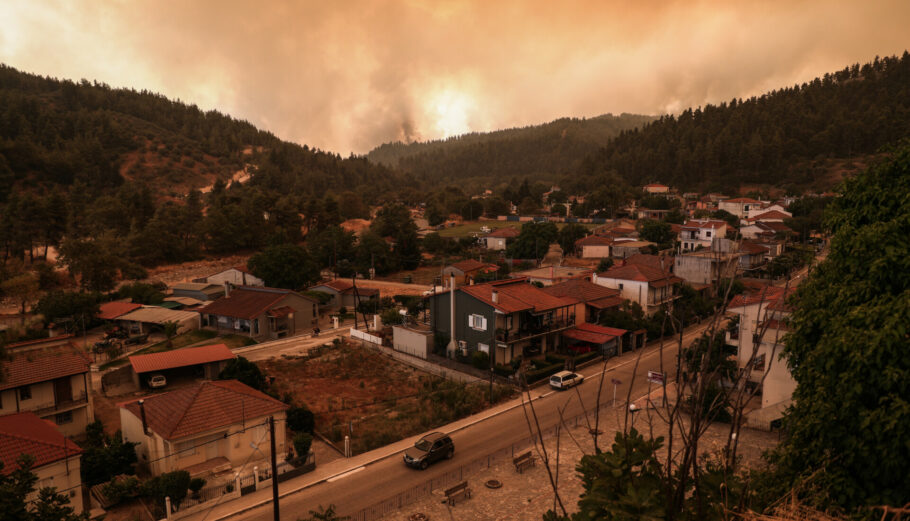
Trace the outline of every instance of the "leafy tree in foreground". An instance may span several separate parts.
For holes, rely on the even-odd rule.
[[[229,361],[219,375],[218,380],[224,380],[235,379],[257,390],[264,390],[266,385],[265,378],[257,365],[241,356]]]
[[[19,459],[17,468],[8,473],[2,471],[3,465],[0,461],[0,521],[86,521],[89,516],[85,513],[77,515],[69,504],[69,499],[64,493],[58,493],[55,488],[43,488],[39,490],[37,499],[33,501],[28,501],[27,496],[36,490],[36,486],[38,479],[31,471],[33,457],[23,454]]]
[[[576,241],[588,235],[588,229],[583,225],[575,223],[570,223],[563,227],[558,233],[558,241],[565,255],[574,251]]]
[[[83,453],[80,467],[83,483],[90,485],[100,484],[109,481],[115,476],[121,474],[134,474],[133,466],[137,461],[135,450],[136,443],[123,441],[120,430],[113,436],[109,436],[104,433],[103,426],[99,419],[86,426],[86,441],[83,446]]]
[[[818,493],[806,499],[826,508],[837,506],[851,510],[876,505],[902,506],[910,502],[910,489],[907,485],[910,451],[910,357],[906,356],[910,326],[910,248],[906,239],[910,233],[910,143],[905,143],[890,159],[845,182],[841,196],[833,200],[826,221],[833,235],[828,257],[798,289],[784,352],[797,386],[793,396],[795,402],[784,419],[788,435],[771,458],[776,467],[774,498],[780,496],[809,475],[809,487]]]

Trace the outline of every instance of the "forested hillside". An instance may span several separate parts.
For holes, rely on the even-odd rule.
[[[358,158],[348,159],[282,141],[244,121],[239,121],[215,111],[203,112],[194,105],[187,105],[150,92],[111,88],[99,83],[63,81],[24,73],[0,64],[0,202],[15,187],[27,190],[31,188],[44,190],[78,184],[94,191],[113,190],[129,180],[148,184],[154,197],[183,195],[191,189],[205,187],[219,179],[225,181],[246,168],[254,173],[255,184],[287,193],[320,194],[327,190],[364,188],[363,193],[375,198],[395,186],[390,171]]]
[[[625,114],[618,116],[608,114],[588,119],[563,118],[546,124],[484,133],[473,133],[444,140],[405,144],[401,142],[381,145],[366,155],[371,161],[397,168],[413,175],[420,180],[468,183],[474,188],[487,187],[513,178],[539,180],[551,183],[556,181],[560,175],[577,170],[582,159],[596,150],[622,131],[638,127],[654,119],[648,116]]]
[[[854,65],[804,84],[778,90],[753,98],[686,110],[677,117],[665,116],[641,128],[624,132],[586,160],[580,169],[579,186],[594,185],[604,172],[614,171],[634,185],[656,180],[688,191],[711,190],[734,192],[744,184],[756,183],[798,187],[832,184],[839,168],[858,171],[862,164],[851,164],[850,159],[861,159],[910,134],[910,55],[906,52],[900,57],[877,58],[871,63]]]
[[[244,122],[213,111],[207,112],[153,93],[111,88],[103,84],[52,80],[0,65],[0,258],[44,256],[50,247],[58,247],[67,265],[85,280],[111,278],[111,273],[142,274],[138,266],[191,260],[202,255],[257,250],[269,244],[300,241],[308,230],[321,230],[344,219],[370,216],[366,205],[396,198],[404,185],[413,185],[391,170],[358,157],[348,159],[281,140]],[[252,176],[245,184],[228,182],[238,172]],[[198,188],[211,187],[204,195]]]

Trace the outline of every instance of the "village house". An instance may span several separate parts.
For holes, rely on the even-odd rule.
[[[562,266],[542,266],[542,267],[522,271],[512,272],[511,277],[526,277],[530,283],[538,283],[544,286],[549,286],[567,281],[572,279],[583,278],[589,278],[593,273],[592,269],[582,267]]]
[[[3,464],[2,473],[8,475],[19,469],[19,458],[25,454],[33,458],[31,471],[37,478],[35,489],[26,496],[26,502],[34,502],[43,488],[52,487],[67,498],[74,514],[81,514],[84,510],[80,470],[82,449],[56,429],[53,425],[30,412],[23,412],[0,417],[0,460]]]
[[[454,274],[456,284],[471,284],[479,277],[487,274],[494,273],[499,270],[499,266],[491,263],[486,263],[472,259],[466,259],[448,266],[443,269],[443,277],[447,280]]]
[[[606,258],[611,256],[611,246],[613,239],[609,237],[597,235],[591,235],[578,239],[575,243],[575,248],[577,253],[580,258]]]
[[[250,463],[270,458],[270,446],[268,418],[272,416],[280,427],[275,429],[275,443],[277,455],[286,454],[284,422],[288,405],[235,380],[201,382],[192,386],[119,404],[121,423],[124,441],[138,443],[136,450],[140,465],[145,465],[154,476],[178,470],[188,470],[192,476],[202,476],[234,468],[252,468]]]
[[[757,221],[740,228],[740,234],[745,239],[758,239],[762,238],[771,239],[782,236],[787,237],[794,231],[781,222],[773,221]]]
[[[645,193],[652,194],[666,194],[670,191],[670,187],[659,183],[652,183],[650,184],[644,185],[643,190]]]
[[[520,231],[513,227],[503,227],[492,231],[492,232],[485,236],[480,238],[479,240],[486,249],[490,250],[501,251],[505,250],[509,241],[519,236],[520,235]]]
[[[229,288],[225,296],[199,309],[205,325],[218,331],[247,336],[257,339],[276,339],[294,335],[310,330],[318,324],[318,302],[313,298],[289,290],[274,288],[240,287]]]
[[[204,283],[222,285],[226,282],[230,283],[235,286],[252,286],[261,287],[265,286],[264,280],[255,276],[245,265],[232,267],[200,279],[193,280],[197,283]]]
[[[791,311],[785,300],[793,291],[771,286],[767,286],[750,294],[736,296],[726,310],[737,317],[736,328],[726,334],[726,343],[736,347],[738,366],[749,370],[747,385],[756,388],[761,398],[761,409],[749,413],[746,421],[749,426],[771,429],[772,423],[781,418],[785,409],[792,403],[792,394],[797,386],[789,371],[786,359],[781,357],[784,336],[788,330],[788,318]]]
[[[752,223],[757,221],[772,222],[782,222],[786,219],[792,218],[792,214],[781,208],[777,205],[774,205],[771,210],[763,208],[750,212],[750,216],[743,220],[747,223]]]
[[[652,246],[657,247],[656,243],[648,241],[630,240],[615,240],[611,247],[611,254],[613,258],[624,259],[634,255],[644,253],[651,250]]]
[[[719,220],[696,220],[688,220],[681,228],[678,236],[681,243],[682,251],[693,251],[699,247],[706,248],[711,248],[713,241],[718,238],[725,238],[727,230],[727,223]]]
[[[683,280],[667,271],[640,264],[627,265],[621,266],[615,266],[605,272],[595,274],[592,282],[609,288],[618,289],[622,298],[638,303],[647,314],[651,314],[655,312],[663,305],[676,298],[675,286]]]
[[[452,295],[450,290],[430,296],[431,325],[438,342],[448,340],[453,349],[449,349],[448,356],[454,356],[456,351],[463,356],[469,356],[476,351],[491,353],[496,364],[506,364],[518,357],[532,357],[557,349],[560,341],[560,332],[575,325],[575,299],[553,296],[532,285],[524,278],[518,278],[459,287]],[[454,299],[454,313],[451,304]]]
[[[678,255],[674,258],[674,274],[691,284],[700,284],[711,285],[723,279],[730,279],[735,276],[739,265],[739,260],[742,255],[736,251],[718,251],[711,249],[686,252]]]
[[[670,213],[670,210],[662,209],[651,209],[643,207],[640,207],[635,210],[638,219],[642,220],[646,219],[663,221],[666,215]]]
[[[116,322],[130,332],[145,333],[155,330],[161,331],[169,323],[177,323],[177,334],[201,328],[200,315],[194,311],[176,310],[158,306],[144,306],[117,317]]]
[[[32,412],[40,418],[52,422],[66,436],[83,436],[88,423],[94,421],[92,397],[92,383],[90,374],[90,360],[73,349],[62,348],[51,351],[36,351],[14,354],[10,360],[2,362],[3,379],[0,383],[0,416],[26,412]]]
[[[312,286],[307,290],[329,294],[332,298],[324,305],[330,309],[339,310],[342,306],[349,310],[355,310],[359,304],[368,301],[378,299],[380,293],[378,289],[374,289],[361,287],[355,287],[355,283],[349,280],[343,279],[336,279]]]
[[[747,270],[755,268],[764,264],[770,254],[770,249],[761,244],[745,240],[741,242],[739,252],[741,255],[739,259],[739,265],[741,269]]]
[[[761,209],[763,204],[762,202],[751,198],[742,197],[738,198],[735,198],[718,201],[718,209],[723,210],[742,219],[748,216],[750,211],[757,209]]]
[[[624,300],[620,295],[620,291],[595,284],[584,278],[571,279],[551,286],[542,288],[543,291],[555,297],[567,298],[576,300],[574,315],[577,323],[597,323],[601,312],[610,309],[615,309],[621,306]]]

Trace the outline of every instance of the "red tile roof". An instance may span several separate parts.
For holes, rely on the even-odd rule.
[[[760,289],[746,294],[737,295],[729,302],[728,309],[737,308],[760,303],[769,303],[777,300],[784,295],[784,288],[766,285]]]
[[[642,264],[628,264],[624,266],[615,266],[605,272],[598,274],[598,277],[610,278],[624,280],[631,280],[641,282],[648,282],[650,286],[659,287],[680,282],[683,280],[674,276],[668,272]]]
[[[597,344],[602,344],[610,341],[627,333],[626,330],[601,326],[595,324],[583,323],[563,332],[563,336],[572,339]]]
[[[727,199],[723,202],[734,203],[754,203],[759,204],[762,202],[754,199],[742,197],[743,198],[739,198]]]
[[[618,289],[607,288],[584,279],[571,279],[564,282],[546,287],[540,289],[551,296],[570,298],[580,302],[588,302],[606,298],[617,297],[620,293]]]
[[[354,294],[354,284],[348,280],[342,279],[336,279],[331,281],[321,283],[309,288],[314,289],[322,286],[330,288],[342,294]],[[365,288],[358,286],[357,291],[358,294],[364,296],[374,295],[379,293],[378,289]]]
[[[622,297],[616,296],[614,297],[610,297],[598,299],[586,302],[586,305],[593,307],[593,308],[602,310],[621,306],[625,300]]]
[[[197,310],[200,313],[216,315],[242,319],[252,319],[258,317],[277,304],[288,295],[294,294],[306,300],[314,301],[316,300],[305,295],[301,295],[289,290],[273,288],[260,288],[243,286],[231,290],[230,295],[220,298]]]
[[[505,227],[494,230],[489,234],[485,237],[506,238],[511,238],[516,237],[520,235],[520,231],[513,227]]]
[[[237,356],[224,344],[213,345],[140,355],[130,356],[129,360],[135,373],[144,373],[165,370],[233,359]]]
[[[687,221],[683,227],[683,229],[704,229],[708,228],[712,229],[716,229],[728,226],[729,225],[725,221],[711,220],[709,221]]]
[[[746,241],[743,241],[740,247],[740,251],[747,254],[765,254],[769,252],[768,248],[758,244]]]
[[[658,183],[651,183],[643,186],[645,187],[643,188],[662,188],[660,187],[670,188],[666,185],[665,185]]]
[[[0,460],[3,464],[2,474],[7,475],[19,468],[18,461],[19,457],[24,454],[30,455],[34,458],[33,467],[38,467],[81,454],[82,450],[74,443],[61,434],[53,424],[40,418],[31,412],[23,412],[0,417]]]
[[[287,405],[234,379],[223,381],[208,381],[189,387],[143,398],[148,428],[169,441],[220,428],[249,422],[288,409]],[[119,404],[138,418],[142,418],[137,400]]]
[[[498,270],[499,266],[495,264],[485,263],[472,259],[466,259],[448,266],[450,268],[454,268],[464,273],[468,273],[476,271],[493,272]]]
[[[471,285],[459,289],[465,293],[505,313],[511,313],[529,310],[540,312],[573,305],[578,301],[574,299],[550,295],[539,288],[528,283],[525,278]],[[498,295],[498,302],[494,303],[492,299],[492,294],[495,289]]]
[[[104,320],[112,320],[142,307],[142,305],[137,303],[119,302],[115,301],[101,304],[98,318]]]
[[[780,211],[776,210],[772,210],[754,216],[747,219],[749,221],[760,221],[768,219],[773,219],[778,220],[787,219],[791,218],[791,216]]]
[[[595,235],[590,235],[579,239],[575,242],[575,246],[608,246],[613,243],[613,239],[608,237],[601,236]]]
[[[623,259],[626,265],[634,264],[648,266],[655,269],[662,270],[669,270],[674,264],[673,259],[662,255],[656,255],[637,253]]]
[[[2,363],[2,382],[0,382],[0,390],[5,390],[83,373],[87,373],[90,369],[90,361],[82,354],[60,351],[47,353],[24,353],[14,357],[13,359]]]

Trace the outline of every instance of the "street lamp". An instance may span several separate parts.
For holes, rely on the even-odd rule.
[[[629,405],[629,411],[632,418],[631,425],[634,430],[634,426],[635,414],[637,413],[641,410],[636,404],[633,403]]]

